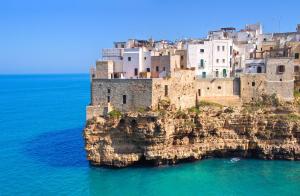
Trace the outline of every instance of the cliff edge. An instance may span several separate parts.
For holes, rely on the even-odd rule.
[[[208,157],[236,157],[268,159],[300,160],[300,125],[299,106],[294,104],[259,104],[257,103],[235,108],[231,107],[224,107],[220,105],[207,102],[201,102],[199,106],[183,111],[178,110],[174,111],[167,106],[158,111],[143,111],[122,114],[116,111],[111,112],[109,116],[103,117],[96,117],[88,121],[84,130],[85,147],[87,154],[87,158],[92,165],[99,165],[115,167],[124,167],[139,164],[148,164],[152,165],[173,164],[184,161],[190,161],[202,159]]]

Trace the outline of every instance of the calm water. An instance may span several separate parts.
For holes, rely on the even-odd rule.
[[[82,131],[85,121],[85,107],[89,102],[89,80],[88,75],[28,75],[26,76],[0,76],[0,195],[300,195],[300,162],[274,161],[244,160],[233,162],[228,159],[218,159],[208,160],[174,166],[154,168],[131,168],[115,170],[90,167],[85,159],[85,153],[83,149]]]

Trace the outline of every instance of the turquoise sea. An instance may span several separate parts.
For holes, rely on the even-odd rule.
[[[146,195],[288,195],[300,195],[300,162],[250,160],[212,159],[179,165],[154,168],[145,168],[139,167],[122,169],[92,168],[85,159],[82,136],[82,132],[85,122],[85,107],[89,102],[90,91],[88,75],[2,75],[0,79],[0,195]]]

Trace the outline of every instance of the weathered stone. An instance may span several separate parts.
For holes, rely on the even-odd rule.
[[[296,160],[300,160],[300,119],[276,118],[275,114],[249,113],[243,114],[237,109],[230,113],[223,113],[217,116],[211,114],[216,114],[219,110],[210,109],[203,111],[199,117],[186,112],[186,118],[179,118],[176,112],[168,111],[166,115],[162,116],[157,115],[152,112],[140,114],[133,113],[125,114],[121,120],[106,118],[99,118],[87,125],[84,131],[85,145],[88,160],[94,165],[103,165],[115,167],[124,167],[137,164],[149,164],[153,165],[170,164],[174,164],[183,161],[192,161],[212,156],[219,157],[228,157],[232,156],[249,157],[265,159],[275,159]]]

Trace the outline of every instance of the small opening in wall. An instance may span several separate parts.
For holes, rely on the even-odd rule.
[[[134,75],[137,76],[138,74],[138,69],[136,67],[134,70]]]
[[[252,96],[251,100],[253,101],[254,99]]]
[[[110,103],[111,99],[110,101],[110,96],[107,96],[107,102]]]
[[[198,89],[198,96],[201,96],[201,89]]]
[[[165,96],[168,96],[168,85],[165,85],[165,90],[164,88],[165,92]]]
[[[280,81],[282,81],[282,78],[280,78]]]
[[[277,74],[281,74],[285,72],[285,66],[284,65],[280,65],[278,66],[277,67]]]
[[[221,86],[218,86],[219,91],[221,88]]]
[[[252,86],[254,87],[255,86],[255,82],[252,82]]]
[[[156,66],[156,72],[159,72],[159,68],[160,67]]]
[[[123,104],[126,104],[127,100],[127,99],[126,95],[123,95]]]
[[[108,88],[107,91],[109,93],[112,91]]]
[[[207,91],[208,90],[211,88],[207,87]]]

